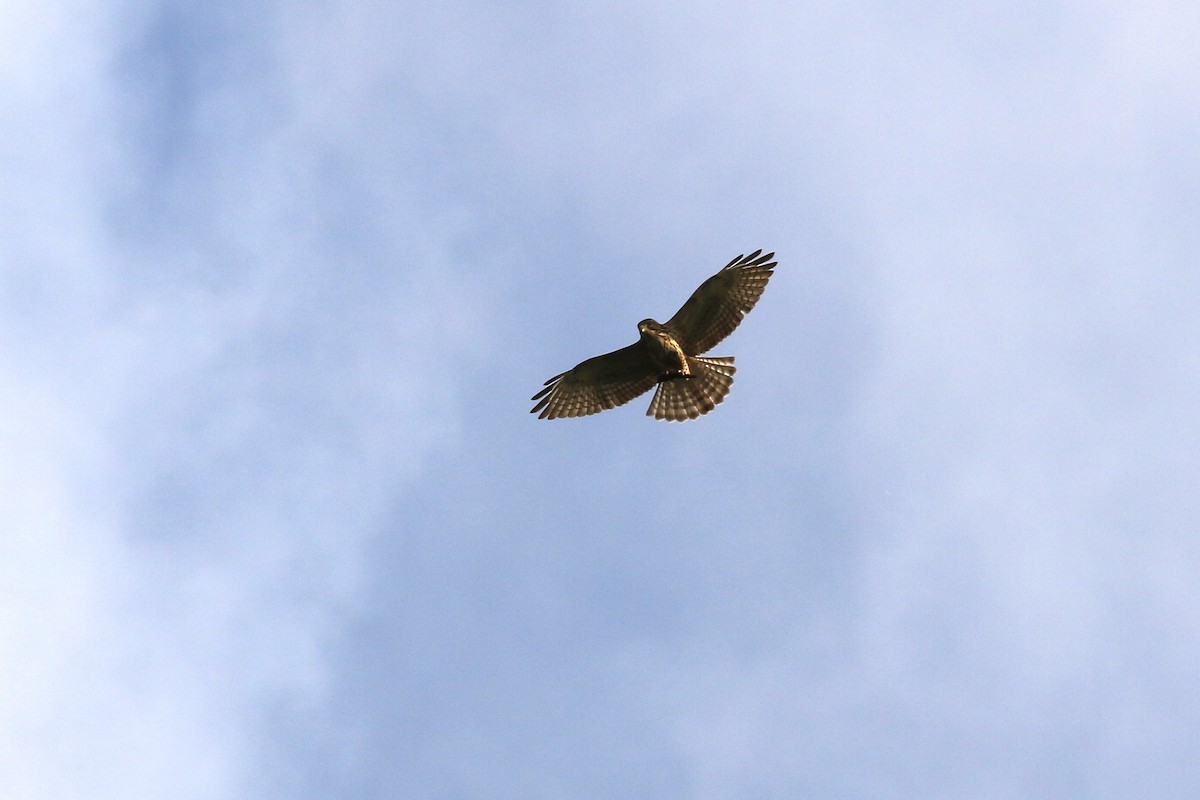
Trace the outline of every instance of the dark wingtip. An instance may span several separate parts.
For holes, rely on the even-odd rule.
[[[555,376],[548,380],[547,380],[542,389],[538,391],[535,395],[530,398],[532,400],[536,400],[553,391],[562,375],[562,374]]]
[[[775,252],[770,252],[763,255],[763,250],[760,248],[746,255],[740,255],[729,262],[724,269],[765,268],[771,268],[776,266],[776,262],[770,261],[775,257]]]
[[[765,271],[769,271],[777,266],[777,262],[773,260],[775,256],[775,252],[769,252],[764,255],[759,256],[760,250],[748,257],[743,266],[748,269],[756,269]]]

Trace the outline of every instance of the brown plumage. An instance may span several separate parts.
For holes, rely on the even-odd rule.
[[[658,385],[646,415],[669,421],[684,421],[708,413],[728,395],[736,369],[732,357],[700,357],[730,334],[759,300],[775,268],[774,253],[756,252],[736,258],[699,287],[672,318],[662,325],[650,319],[639,322],[640,341],[617,351],[585,360],[569,371],[553,376],[532,399],[538,401],[531,411],[549,419],[590,415],[624,404]]]

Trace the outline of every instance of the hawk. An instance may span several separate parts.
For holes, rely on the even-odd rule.
[[[530,413],[539,413],[539,419],[586,416],[622,405],[658,385],[646,414],[665,421],[686,421],[712,411],[729,393],[735,371],[734,357],[701,357],[731,333],[758,301],[775,269],[774,253],[761,254],[761,250],[736,258],[702,284],[666,324],[648,318],[638,324],[640,340],[624,348],[583,361],[570,370],[550,378],[532,400],[538,401]]]

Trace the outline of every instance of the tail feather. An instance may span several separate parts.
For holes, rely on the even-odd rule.
[[[660,382],[646,414],[665,421],[683,421],[696,418],[714,409],[729,393],[736,369],[733,365],[734,357],[688,357],[688,364],[692,375],[669,378]]]

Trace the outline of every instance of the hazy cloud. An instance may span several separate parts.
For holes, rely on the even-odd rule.
[[[9,4],[0,18],[5,182],[1,194],[0,506],[9,532],[0,603],[0,785],[19,797],[528,795],[699,797],[788,795],[1182,797],[1198,780],[1187,746],[1197,710],[1197,415],[1196,220],[1197,14],[1176,3],[1135,10],[1066,4],[1000,10],[770,7],[490,8],[162,3],[111,7]],[[721,352],[739,357],[738,384],[718,413],[687,426],[653,425],[638,403],[592,420],[537,424],[524,401],[549,374],[632,339],[636,319],[668,316],[710,270],[759,245],[778,250],[781,266],[762,304]]]

